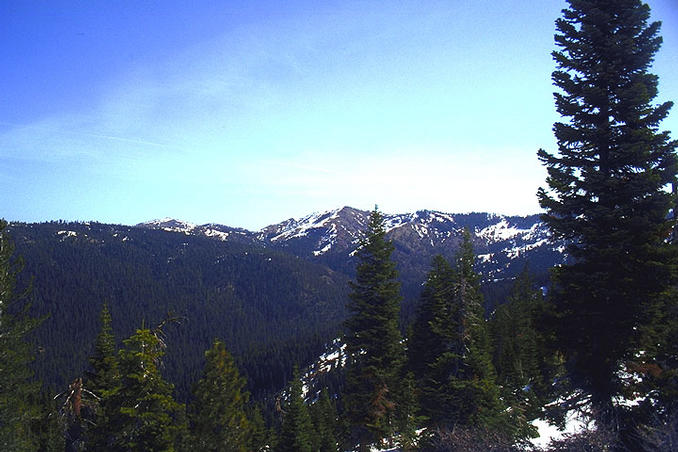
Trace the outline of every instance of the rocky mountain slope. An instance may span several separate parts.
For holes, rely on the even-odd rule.
[[[388,238],[393,241],[400,256],[415,255],[451,254],[457,249],[463,231],[466,227],[472,234],[481,269],[487,278],[500,278],[504,275],[513,275],[516,261],[536,261],[536,270],[543,268],[542,261],[548,267],[564,259],[564,244],[550,242],[547,228],[539,219],[539,215],[521,216],[508,216],[485,213],[453,214],[425,210],[412,213],[384,215]],[[216,224],[195,225],[172,219],[154,220],[136,226],[210,237],[219,240],[262,245],[286,251],[303,258],[331,262],[336,261],[326,257],[333,256],[351,257],[358,247],[370,212],[347,207],[319,213],[314,213],[299,219],[292,218],[266,227],[257,232]]]
[[[398,265],[406,298],[415,297],[433,256],[437,253],[451,259],[457,250],[465,227],[471,232],[478,259],[478,268],[487,284],[508,282],[528,264],[533,273],[544,276],[549,268],[566,260],[564,243],[551,243],[548,230],[537,215],[523,216],[508,216],[485,213],[454,214],[423,210],[412,213],[384,215],[388,237],[395,245],[394,258]],[[352,276],[355,266],[354,253],[358,247],[370,212],[347,207],[311,214],[299,219],[291,219],[266,227],[259,231],[249,231],[216,224],[193,225],[170,219],[158,220],[138,225],[142,227],[205,236],[220,240],[254,244],[283,251],[314,262],[322,263],[335,270]]]

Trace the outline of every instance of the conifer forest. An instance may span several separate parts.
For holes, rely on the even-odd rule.
[[[640,0],[570,0],[556,23],[553,82],[555,108],[561,119],[552,126],[558,149],[539,149],[536,156],[548,175],[536,194],[550,242],[562,244],[563,260],[556,263],[549,253],[520,261],[520,270],[501,278],[482,269],[478,240],[472,227],[459,227],[453,251],[426,248],[426,268],[415,267],[413,252],[392,240],[384,215],[376,206],[360,227],[362,236],[350,256],[306,259],[289,249],[258,246],[232,230],[230,241],[154,229],[128,228],[123,233],[109,225],[60,223],[0,223],[0,451],[293,451],[678,451],[678,246],[675,211],[678,205],[678,142],[660,127],[673,102],[656,103],[659,79],[649,71],[662,42],[660,22],[650,22],[650,8]],[[537,441],[549,431],[559,432],[548,440]]]

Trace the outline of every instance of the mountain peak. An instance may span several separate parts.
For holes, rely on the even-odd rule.
[[[161,219],[157,219],[138,224],[137,227],[152,229],[158,229],[173,232],[180,232],[189,233],[196,229],[197,225],[186,222],[168,217]]]
[[[507,268],[515,259],[538,255],[550,262],[564,258],[562,245],[552,244],[548,229],[540,220],[539,215],[523,216],[510,216],[478,212],[453,214],[433,210],[424,209],[413,212],[396,214],[383,214],[387,237],[395,243],[397,252],[409,257],[438,254],[454,256],[459,245],[464,228],[469,230],[481,264],[495,269],[490,276],[506,272],[498,267]],[[345,206],[331,210],[312,213],[300,218],[291,218],[280,223],[267,226],[256,232],[211,223],[199,226],[171,218],[150,221],[137,226],[142,227],[202,236],[223,241],[232,241],[275,248],[303,257],[334,260],[345,254],[352,257],[364,235],[369,219],[370,211]]]

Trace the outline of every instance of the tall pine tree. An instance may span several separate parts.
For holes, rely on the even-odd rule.
[[[644,351],[643,360],[652,360],[657,344],[662,344],[661,314],[670,310],[672,288],[676,281],[676,248],[667,241],[675,222],[668,215],[676,200],[666,185],[675,182],[677,163],[675,152],[676,142],[670,140],[668,132],[659,132],[659,124],[667,115],[672,103],[651,104],[657,93],[658,78],[647,71],[661,43],[658,21],[648,24],[650,8],[639,0],[568,0],[569,6],[557,22],[555,40],[559,49],[552,54],[558,66],[551,77],[559,91],[555,93],[556,109],[566,120],[553,125],[559,152],[552,154],[540,149],[538,156],[548,170],[547,189],[541,188],[538,193],[540,204],[547,212],[543,217],[556,238],[567,239],[573,263],[555,269],[553,298],[557,315],[555,326],[574,383],[590,395],[593,406],[603,421],[615,423],[620,411],[613,401],[627,390],[619,370],[638,358],[638,352]]]
[[[454,270],[441,255],[434,258],[432,269],[428,276],[422,295],[422,303],[412,332],[410,355],[411,366],[416,377],[420,395],[422,413],[429,419],[429,426],[434,430],[451,430],[458,426],[467,427],[479,427],[489,430],[496,430],[505,427],[505,419],[502,415],[502,405],[499,398],[499,389],[495,382],[495,373],[491,360],[491,345],[484,316],[483,300],[480,291],[480,279],[474,268],[475,257],[469,232],[465,231],[460,249],[456,257]]]
[[[89,390],[98,397],[98,405],[95,411],[93,424],[87,431],[86,435],[88,446],[95,450],[105,449],[108,445],[109,437],[109,420],[114,414],[115,409],[111,402],[111,398],[120,382],[120,376],[116,344],[112,326],[112,318],[107,304],[105,303],[100,314],[101,327],[96,339],[94,352],[90,359],[91,371],[86,374],[87,378],[86,384]]]
[[[345,340],[348,365],[344,404],[354,437],[360,444],[361,450],[368,450],[369,445],[390,436],[396,427],[396,414],[399,389],[398,381],[404,362],[404,349],[399,328],[399,320],[401,296],[395,265],[391,258],[393,244],[385,238],[384,219],[375,207],[369,218],[366,234],[357,252],[358,262],[355,282],[351,283],[350,301],[348,307],[350,314],[346,324]]]
[[[14,245],[8,236],[7,223],[0,219],[0,449],[10,451],[36,450],[36,437],[30,432],[31,422],[39,417],[39,407],[33,401],[38,399],[39,384],[32,381],[32,372],[29,366],[33,358],[26,336],[39,322],[27,315],[25,305],[21,305],[23,294],[16,292],[16,278],[22,267],[21,261],[14,258]]]
[[[245,379],[241,377],[232,357],[228,352],[223,342],[216,340],[211,348],[205,353],[206,361],[203,376],[196,384],[193,392],[194,398],[189,411],[189,418],[193,443],[199,450],[210,451],[239,452],[248,450],[251,431],[245,410],[249,395],[245,390]]]
[[[311,452],[313,441],[313,427],[308,408],[305,403],[304,399],[302,383],[298,368],[295,366],[292,380],[289,385],[290,391],[288,401],[283,411],[283,417],[282,424],[276,452]]]
[[[95,342],[93,355],[89,359],[92,370],[87,373],[87,385],[90,391],[100,397],[104,391],[112,389],[115,385],[119,377],[119,369],[116,344],[115,338],[112,327],[112,317],[107,303],[104,303],[100,315],[100,320],[101,326]]]
[[[534,435],[537,431],[527,422],[543,415],[542,410],[543,405],[554,398],[552,383],[558,369],[557,355],[547,348],[545,337],[538,328],[543,319],[546,306],[541,290],[535,287],[526,267],[516,279],[507,301],[496,309],[489,324],[493,343],[493,361],[497,374],[497,382],[501,389],[502,398],[509,407],[512,420],[511,424],[517,429],[517,436],[528,437]]]
[[[170,383],[166,382],[160,373],[161,360],[164,353],[161,341],[151,329],[139,329],[131,337],[123,341],[125,348],[119,351],[120,379],[119,386],[113,389],[110,399],[110,403],[115,412],[107,421],[110,436],[108,449],[118,451],[173,451],[179,435],[181,432],[184,407],[173,399],[172,395],[173,387]]]
[[[330,399],[327,389],[323,388],[318,399],[310,408],[311,416],[315,433],[313,440],[313,449],[322,452],[336,452],[339,450],[336,438],[337,422],[337,413],[336,408]]]
[[[461,347],[456,339],[457,335],[459,318],[458,306],[454,303],[454,291],[456,276],[453,269],[446,259],[439,255],[433,258],[431,269],[427,276],[420,298],[420,302],[415,320],[412,326],[408,342],[408,364],[416,380],[421,412],[426,417],[436,423],[440,420],[437,414],[441,407],[439,393],[441,389],[440,383],[432,378],[431,372],[434,365],[443,354],[455,352],[454,356],[460,356],[456,351]]]

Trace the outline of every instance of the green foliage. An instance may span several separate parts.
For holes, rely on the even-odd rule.
[[[22,294],[15,293],[17,276],[22,268],[22,262],[14,259],[14,245],[10,240],[7,233],[7,223],[0,219],[0,449],[8,451],[23,451],[34,450],[37,446],[35,437],[30,430],[32,424],[40,415],[38,406],[34,401],[39,391],[39,384],[31,380],[33,374],[29,366],[33,359],[30,346],[26,340],[26,336],[39,322],[27,315],[25,306],[21,306]]]
[[[308,408],[305,403],[302,391],[302,383],[299,374],[298,368],[295,367],[292,380],[289,385],[290,391],[288,400],[286,405],[283,409],[283,419],[278,444],[276,448],[277,452],[312,452],[312,443],[313,427]]]
[[[56,403],[52,396],[45,392],[41,392],[39,399],[40,416],[33,423],[31,430],[38,443],[37,452],[63,452],[66,446],[64,436],[64,424],[58,413],[58,408]]]
[[[553,54],[558,67],[551,77],[559,92],[555,93],[556,109],[566,120],[553,125],[559,149],[556,155],[539,150],[539,158],[548,170],[547,189],[539,189],[540,205],[548,211],[543,217],[556,238],[568,239],[572,263],[555,269],[553,298],[556,314],[553,324],[574,383],[591,396],[595,411],[606,421],[617,420],[615,398],[629,393],[630,382],[620,378],[621,367],[633,363],[637,369],[652,365],[666,339],[662,318],[676,303],[671,288],[676,284],[677,247],[668,241],[675,220],[667,214],[676,202],[675,194],[665,189],[669,183],[674,183],[678,164],[675,153],[676,142],[670,140],[668,132],[659,132],[659,124],[667,115],[672,103],[651,104],[657,93],[658,78],[647,71],[661,43],[658,22],[648,24],[649,7],[638,0],[598,1],[571,0],[557,23],[556,44],[560,49]]]
[[[419,403],[417,395],[417,386],[413,373],[404,366],[400,384],[398,390],[397,399],[398,409],[396,413],[397,440],[400,447],[403,451],[408,451],[419,450],[420,440],[420,433],[417,431],[425,424],[426,418],[418,414],[419,410]]]
[[[490,329],[493,341],[493,361],[497,374],[497,383],[500,385],[503,399],[510,408],[511,424],[517,431],[517,436],[524,438],[536,435],[536,430],[527,422],[542,416],[542,407],[545,402],[552,399],[552,382],[556,376],[557,368],[554,364],[553,352],[548,349],[545,339],[537,327],[543,318],[546,307],[541,291],[535,287],[526,267],[515,281],[513,288],[507,302],[497,308],[490,322]]]
[[[324,344],[337,337],[344,317],[349,277],[291,255],[254,246],[197,236],[116,225],[53,222],[27,225],[13,223],[10,228],[27,265],[17,281],[21,287],[34,278],[31,314],[38,317],[50,315],[30,337],[43,348],[34,365],[37,376],[50,386],[65,387],[87,367],[99,329],[100,300],[106,300],[118,340],[130,336],[143,319],[159,320],[169,311],[186,316],[192,327],[179,330],[163,361],[163,372],[175,385],[177,399],[188,400],[193,385],[201,375],[204,363],[204,351],[209,348],[214,337],[222,338],[228,345],[241,373],[247,377],[250,392],[257,401],[273,394],[286,384],[295,362],[308,362],[320,353]],[[76,232],[67,238],[58,232],[64,230]]]
[[[250,444],[251,428],[244,409],[250,395],[245,390],[245,379],[241,377],[231,355],[227,351],[223,342],[215,340],[212,347],[205,353],[206,361],[203,375],[194,388],[194,398],[190,406],[189,415],[193,440],[192,444],[200,450],[209,451],[248,451]]]
[[[89,360],[92,370],[88,375],[87,383],[89,390],[101,397],[104,391],[115,386],[120,376],[117,354],[117,348],[112,326],[112,317],[106,302],[101,309],[100,318],[101,329],[95,341],[94,353]]]
[[[183,416],[184,407],[172,398],[172,385],[166,382],[160,374],[159,367],[164,352],[161,340],[149,329],[138,329],[134,335],[123,341],[125,348],[119,351],[120,379],[119,386],[111,389],[110,402],[115,409],[115,414],[108,420],[109,442],[111,450],[136,451],[172,451],[176,441],[183,427],[180,422]]]
[[[336,437],[337,425],[337,414],[336,407],[330,399],[327,389],[323,389],[318,399],[310,408],[311,417],[313,422],[314,434],[312,437],[313,442],[312,447],[313,451],[326,452],[335,452],[339,451]]]
[[[478,275],[473,268],[475,258],[469,234],[466,230],[462,245],[456,258],[454,270],[441,255],[435,258],[424,288],[418,317],[413,327],[410,342],[410,362],[419,390],[421,411],[434,431],[457,426],[472,426],[494,429],[506,427],[499,396],[499,390],[495,383],[495,373],[491,360],[491,346],[488,335]]]
[[[345,398],[346,412],[361,448],[387,437],[393,433],[397,407],[398,381],[404,360],[404,350],[398,325],[401,300],[395,265],[390,257],[394,246],[386,240],[382,216],[375,208],[370,217],[365,237],[361,242],[357,255],[358,259],[355,282],[351,283],[350,301],[348,307],[350,314],[347,321],[345,338],[348,363]]]
[[[429,372],[429,367],[440,356],[455,345],[448,341],[454,337],[456,327],[452,320],[458,318],[457,308],[452,302],[456,275],[447,261],[441,255],[434,257],[430,271],[425,281],[416,318],[411,329],[408,342],[408,363],[416,379],[421,381]],[[423,411],[427,413],[430,404],[426,403],[422,407]]]
[[[539,376],[538,350],[539,338],[535,323],[537,319],[538,311],[543,303],[540,291],[534,288],[529,275],[526,269],[516,280],[508,302],[498,307],[492,319],[491,326],[494,342],[494,362],[500,384],[508,388],[517,389],[525,387],[533,383]]]
[[[111,397],[120,383],[120,375],[116,344],[112,326],[112,318],[107,304],[105,303],[102,308],[100,315],[100,331],[96,339],[94,353],[89,359],[92,370],[87,374],[87,387],[98,399],[98,403],[94,413],[93,425],[87,429],[86,437],[89,447],[95,450],[105,449],[108,445],[109,437],[108,429],[111,418],[115,416],[117,408],[111,401]]]
[[[276,444],[277,440],[274,429],[270,428],[267,428],[260,406],[257,404],[251,403],[246,406],[247,417],[250,423],[250,441],[248,450],[253,451],[262,451],[270,449],[272,445]]]

